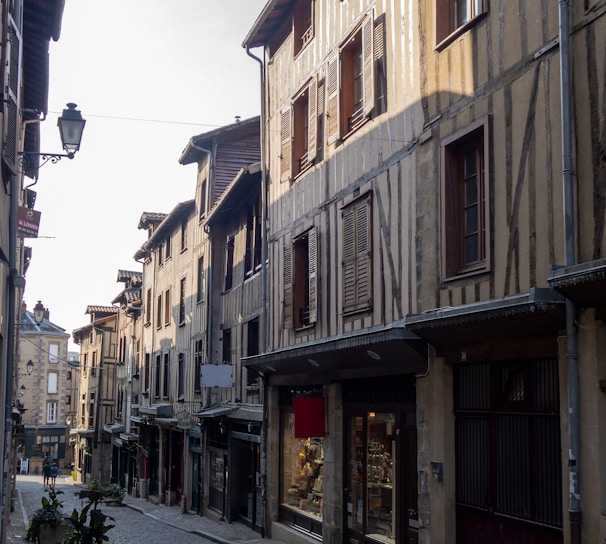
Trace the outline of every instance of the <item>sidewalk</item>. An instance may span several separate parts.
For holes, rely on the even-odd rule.
[[[241,523],[232,523],[217,521],[209,517],[182,513],[180,506],[173,506],[169,507],[126,495],[123,502],[126,507],[167,525],[196,534],[218,544],[286,544],[282,541],[262,538],[260,534]],[[17,487],[14,505],[14,510],[10,515],[10,522],[7,528],[6,539],[7,544],[24,544],[28,523],[28,513],[24,508],[20,490]],[[80,484],[72,483],[74,487],[85,487]]]
[[[196,534],[219,544],[231,544],[235,543],[250,544],[284,544],[283,541],[262,538],[260,534],[241,523],[230,523],[223,521],[216,521],[208,517],[191,514],[184,514],[179,506],[171,506],[157,505],[144,499],[134,498],[128,495],[124,499],[124,504],[128,507],[161,522],[187,531]]]

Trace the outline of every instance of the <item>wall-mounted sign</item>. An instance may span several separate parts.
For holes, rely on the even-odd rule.
[[[17,219],[17,236],[24,238],[34,238],[38,237],[39,226],[40,222],[41,214],[39,211],[21,206],[18,208]]]
[[[232,387],[232,365],[226,364],[221,364],[217,365],[211,364],[205,364],[201,366],[201,385],[204,387]]]

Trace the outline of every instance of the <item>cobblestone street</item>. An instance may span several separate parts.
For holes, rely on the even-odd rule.
[[[279,541],[261,538],[259,534],[242,524],[221,522],[191,514],[183,514],[179,507],[169,507],[154,504],[142,499],[134,499],[128,496],[124,500],[126,507],[102,506],[103,513],[114,518],[116,526],[107,533],[110,544],[164,544],[168,542],[183,544],[229,543],[256,544],[280,544]],[[17,493],[10,523],[7,529],[7,544],[24,543],[27,529],[26,519],[39,507],[42,496],[48,496],[44,489],[41,476],[19,475],[17,479]],[[74,508],[81,510],[82,502],[77,494],[83,487],[73,482],[70,478],[61,476],[57,480],[56,490],[62,492],[58,498],[63,501],[63,513],[69,515]]]

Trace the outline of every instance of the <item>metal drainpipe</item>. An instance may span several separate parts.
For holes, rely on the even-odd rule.
[[[246,54],[259,63],[260,71],[260,94],[261,100],[260,133],[261,179],[262,188],[261,193],[262,201],[261,210],[262,237],[261,242],[261,271],[262,293],[261,301],[262,305],[260,324],[260,353],[266,353],[268,343],[267,339],[268,333],[267,319],[268,315],[267,300],[267,232],[268,228],[267,219],[267,183],[265,159],[266,135],[265,126],[266,121],[265,70],[263,60],[251,53],[248,45],[246,45]],[[262,380],[263,394],[263,423],[261,429],[262,463],[261,470],[262,492],[262,518],[261,529],[263,537],[271,535],[269,520],[269,514],[267,506],[267,437],[268,415],[267,407],[268,397],[268,390],[266,377],[264,373],[259,372]]]
[[[206,330],[207,334],[206,341],[207,364],[211,361],[212,349],[212,284],[212,266],[211,271],[207,276],[206,280],[207,294],[207,317]],[[208,155],[209,162],[206,189],[205,202],[208,202],[207,196],[210,191],[210,184],[213,177],[214,168],[213,155],[212,151],[195,144],[193,138],[190,141],[190,147]],[[202,408],[206,408],[210,405],[211,389],[207,387],[207,394],[206,399]],[[209,244],[212,246],[212,238],[210,230],[207,225],[204,225],[204,230],[209,240]]]
[[[102,405],[104,401],[103,396],[103,381],[104,365],[105,331],[104,329],[93,325],[93,330],[101,332],[101,354],[99,370],[97,409],[97,419],[96,417],[97,430],[94,436],[94,445],[96,449],[101,443],[101,454],[99,464],[99,482],[103,482],[104,457],[103,432],[103,420],[102,422],[103,409]]]
[[[569,0],[559,0],[560,79],[562,140],[562,178],[564,198],[565,244],[565,265],[571,266],[577,263],[576,235],[574,206],[575,208],[572,150],[572,106],[570,38]],[[573,301],[567,299],[566,304],[567,365],[568,369],[568,413],[569,423],[568,428],[569,450],[569,519],[571,544],[580,544],[582,539],[581,530],[582,509],[581,511],[580,418],[578,353],[578,332],[576,324],[576,307]]]

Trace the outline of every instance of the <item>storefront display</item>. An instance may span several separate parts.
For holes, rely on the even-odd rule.
[[[324,460],[323,445],[323,438],[310,437],[303,439],[296,438],[294,431],[294,413],[287,413],[283,415],[282,426],[282,463],[283,471],[281,500],[283,505],[299,510],[305,513],[321,518],[321,508],[323,493],[323,464]]]

